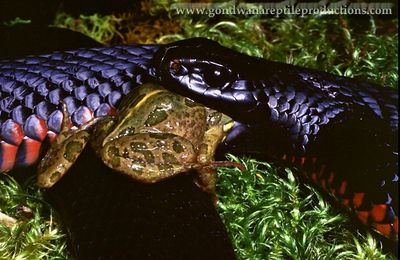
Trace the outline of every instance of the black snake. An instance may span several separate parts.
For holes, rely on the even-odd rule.
[[[395,91],[368,83],[321,72],[247,56],[221,46],[217,43],[203,38],[196,38],[163,45],[132,45],[73,50],[0,61],[0,170],[5,171],[15,167],[33,164],[39,159],[42,145],[59,133],[61,123],[60,100],[66,103],[74,125],[79,126],[94,117],[115,113],[121,98],[138,85],[151,81],[158,81],[170,89],[229,115],[236,121],[233,129],[219,149],[220,154],[227,152],[250,155],[258,158],[285,161],[302,168],[308,178],[334,195],[343,204],[353,209],[361,222],[374,228],[387,237],[397,240],[398,228],[398,147],[398,97]]]

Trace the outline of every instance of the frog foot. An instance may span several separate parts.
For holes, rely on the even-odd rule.
[[[209,193],[214,195],[214,202],[216,203],[218,200],[215,194],[215,188],[217,180],[215,168],[220,167],[234,167],[238,168],[242,172],[246,170],[245,166],[240,163],[228,161],[212,161],[208,162],[197,164],[191,167],[198,171],[198,174],[194,182],[197,186],[201,188],[204,192]]]

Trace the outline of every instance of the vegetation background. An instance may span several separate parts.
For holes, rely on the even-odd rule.
[[[104,44],[155,43],[164,43],[192,37],[206,37],[217,41],[226,46],[251,55],[329,72],[379,83],[383,87],[398,88],[398,36],[397,1],[393,1],[393,14],[388,16],[367,16],[325,15],[300,17],[292,16],[283,17],[224,15],[210,17],[203,15],[177,15],[170,5],[182,2],[178,0],[107,1],[103,0],[69,1],[42,0],[38,1],[17,1],[0,3],[0,22],[2,27],[17,27],[24,24],[62,27],[81,32]],[[218,209],[231,237],[239,259],[390,259],[394,256],[382,253],[374,239],[369,234],[359,234],[345,215],[336,210],[313,188],[298,182],[296,169],[286,169],[264,162],[259,162],[252,159],[230,157],[234,160],[243,160],[249,170],[241,174],[231,169],[219,169],[218,195],[220,200]],[[55,213],[43,199],[42,193],[36,186],[33,179],[20,184],[10,177],[0,176],[0,207],[1,211],[22,221],[11,229],[0,224],[0,259],[65,259],[70,257],[66,244],[66,236],[62,232]],[[34,219],[25,218],[17,208],[22,204],[33,210]],[[223,1],[203,1],[213,3]]]

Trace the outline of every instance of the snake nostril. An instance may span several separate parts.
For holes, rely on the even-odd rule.
[[[255,83],[253,81],[249,80],[237,80],[232,84],[231,88],[234,90],[243,91],[251,91],[255,89],[254,86]]]

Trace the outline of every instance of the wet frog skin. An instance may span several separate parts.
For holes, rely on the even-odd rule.
[[[76,130],[68,130],[68,113],[65,105],[63,109],[64,116],[63,129],[38,167],[38,183],[40,187],[50,188],[67,172],[89,141],[97,154],[107,166],[138,181],[151,184],[190,170],[195,170],[199,172],[196,182],[204,190],[210,192],[214,191],[216,179],[214,172],[215,166],[241,166],[232,162],[214,162],[213,159],[216,148],[222,142],[233,123],[231,119],[223,114],[203,106],[187,98],[168,91],[161,86],[150,83],[142,86],[134,91],[122,101],[118,115],[114,117],[104,117],[93,120]]]

